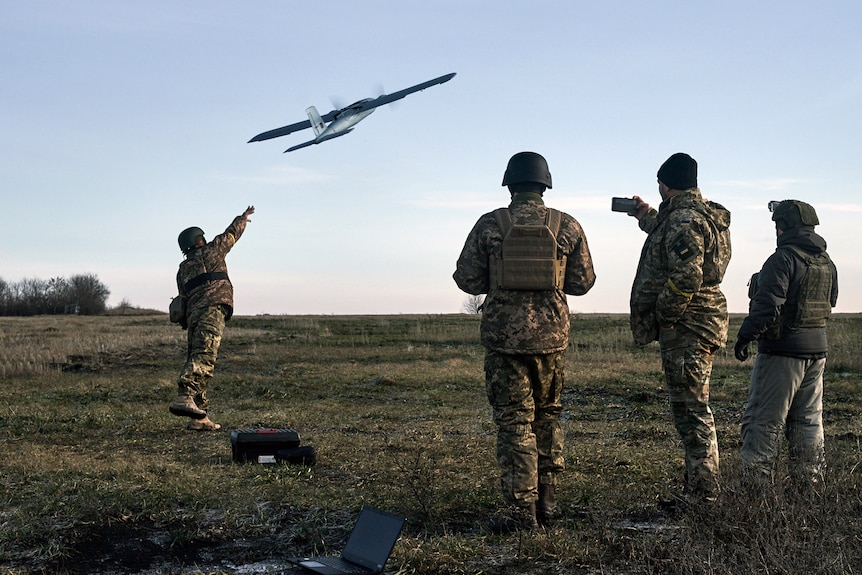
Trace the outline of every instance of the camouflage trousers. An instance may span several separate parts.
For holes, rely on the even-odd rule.
[[[206,411],[208,406],[207,391],[209,382],[213,376],[215,364],[225,325],[225,313],[222,306],[210,306],[191,310],[188,316],[188,329],[187,358],[180,373],[178,380],[178,386],[179,394],[193,397],[196,404],[199,408]]]
[[[823,375],[827,359],[804,359],[758,353],[753,367],[748,398],[741,424],[742,444],[740,455],[748,479],[770,482],[782,431],[787,441],[790,478],[800,486],[811,486],[822,482],[825,469],[824,433],[822,419]]]
[[[501,488],[507,503],[523,507],[535,502],[538,497],[538,483],[556,485],[556,476],[564,470],[563,446],[564,438],[560,420],[562,410],[561,393],[564,382],[564,352],[534,355],[513,355],[487,350],[484,362],[487,394],[497,429],[496,455],[500,471]]]
[[[671,416],[683,444],[685,457],[686,494],[696,497],[714,498],[719,492],[719,452],[714,417],[709,405],[709,383],[714,357],[719,346],[711,344],[682,328],[661,329],[660,338],[662,365],[668,390]]]

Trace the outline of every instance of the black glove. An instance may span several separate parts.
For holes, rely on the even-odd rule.
[[[749,344],[752,340],[742,337],[738,337],[734,349],[734,354],[737,360],[741,361],[745,361],[749,356]]]

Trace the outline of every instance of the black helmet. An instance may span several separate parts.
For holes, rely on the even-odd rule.
[[[526,182],[532,182],[541,184],[550,189],[552,188],[552,181],[547,162],[543,156],[533,152],[520,152],[511,157],[508,163],[502,182],[502,186]]]
[[[185,255],[194,248],[199,238],[204,236],[204,231],[197,227],[190,227],[181,232],[178,237],[178,243],[181,250]]]
[[[798,227],[819,225],[819,220],[815,210],[811,205],[801,201],[795,200],[784,200],[775,205],[771,212],[773,212],[772,219],[783,232]]]

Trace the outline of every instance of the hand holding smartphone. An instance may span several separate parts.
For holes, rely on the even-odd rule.
[[[614,197],[613,196],[611,209],[615,212],[623,212],[632,215],[637,211],[638,201],[632,198]]]

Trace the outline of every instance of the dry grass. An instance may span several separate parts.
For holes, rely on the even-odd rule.
[[[278,317],[234,318],[226,332],[211,394],[214,418],[229,429],[255,427],[292,427],[320,452],[316,467],[232,464],[228,433],[192,434],[167,409],[184,352],[185,334],[161,316],[0,318],[0,573],[223,573],[274,572],[288,555],[335,551],[343,544],[360,505],[367,503],[407,516],[407,524],[386,571],[390,573],[478,574],[567,573],[851,573],[862,570],[862,539],[860,485],[862,367],[859,357],[862,316],[843,316],[833,319],[825,404],[830,478],[824,491],[806,498],[780,487],[752,500],[737,482],[738,424],[745,398],[749,367],[724,354],[715,363],[712,392],[722,449],[725,492],[719,507],[669,517],[656,504],[680,491],[682,453],[669,419],[656,347],[633,348],[624,316],[574,316],[565,395],[566,471],[559,492],[564,517],[553,529],[533,534],[497,537],[486,530],[487,516],[499,503],[495,477],[494,430],[486,402],[476,316]]]

